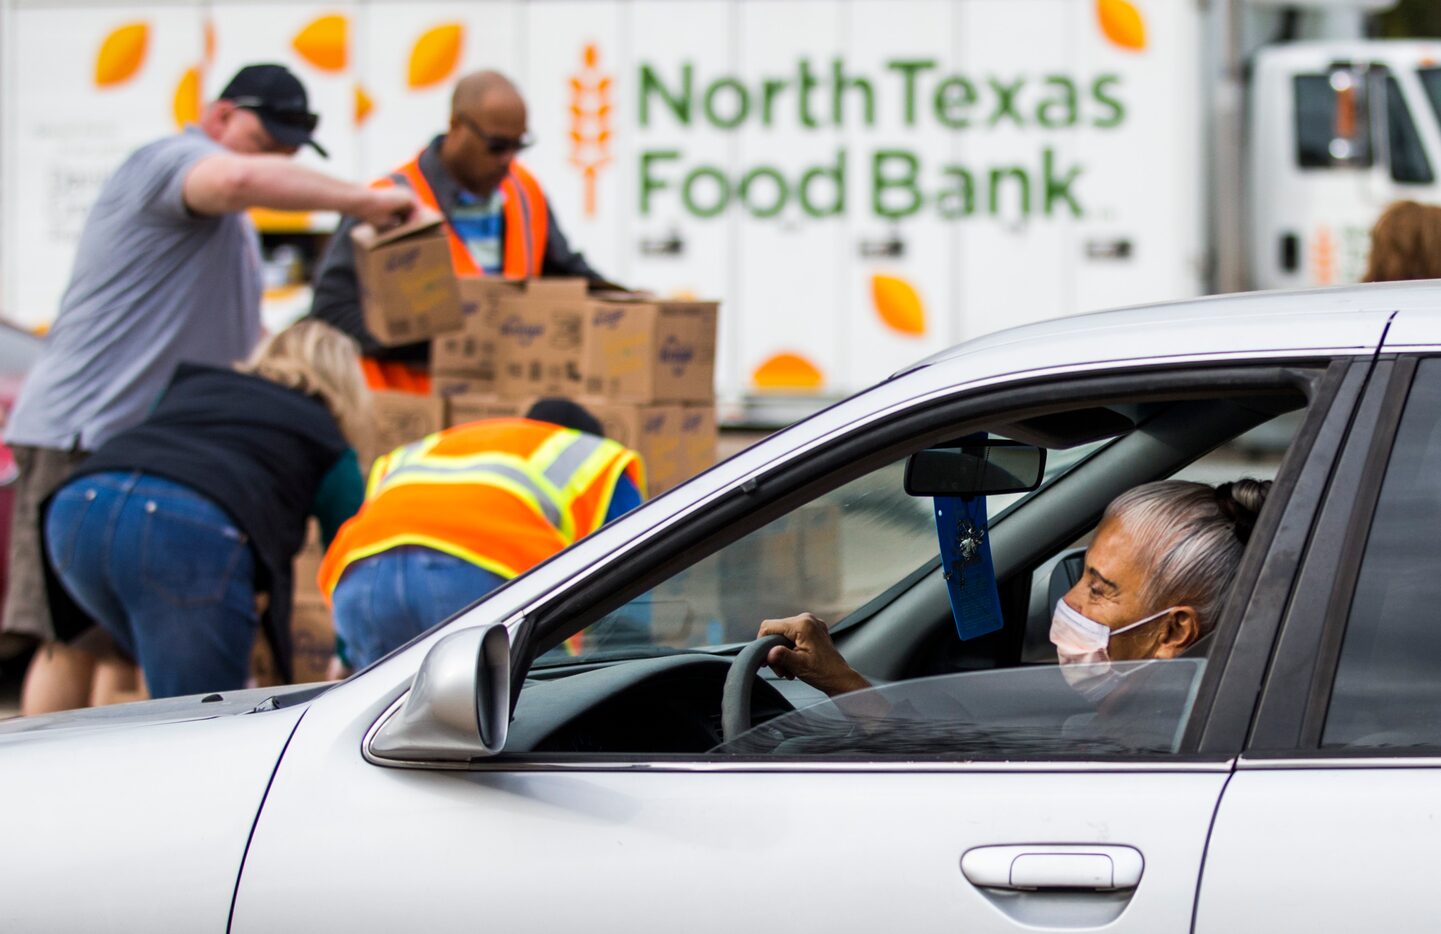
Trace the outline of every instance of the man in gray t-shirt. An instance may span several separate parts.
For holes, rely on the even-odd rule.
[[[183,195],[187,171],[203,158],[226,150],[193,125],[180,134],[150,144],[133,153],[105,184],[87,219],[78,247],[76,264],[42,357],[29,375],[5,434],[9,444],[91,452],[119,430],[137,424],[154,404],[180,360],[223,366],[245,357],[259,340],[260,259],[257,234],[242,212],[205,216],[192,214]]]
[[[21,469],[12,522],[8,589],[1,629],[45,640],[27,674],[21,712],[32,713],[84,705],[89,700],[93,660],[87,653],[54,645],[38,537],[39,505],[87,452],[145,417],[181,360],[224,366],[246,357],[259,340],[260,259],[257,234],[244,212],[248,208],[339,211],[382,228],[410,215],[414,198],[404,189],[377,190],[336,179],[288,160],[305,143],[320,149],[311,137],[317,122],[300,81],[279,64],[243,67],[204,112],[198,125],[135,151],[105,184],[84,225],[70,282],[41,357],[27,379],[4,433]]]

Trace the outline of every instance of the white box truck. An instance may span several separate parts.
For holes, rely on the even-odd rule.
[[[243,62],[283,61],[307,81],[331,158],[298,157],[356,180],[382,175],[444,129],[453,78],[472,68],[497,67],[522,85],[537,146],[522,157],[541,180],[567,237],[607,276],[641,288],[723,299],[718,386],[731,419],[772,399],[840,396],[956,341],[1031,320],[1224,288],[1292,286],[1354,280],[1364,263],[1367,230],[1383,204],[1400,197],[1441,201],[1441,42],[1377,42],[1357,38],[1365,2],[1297,5],[1172,0],[297,0],[0,1],[1,306],[8,317],[36,326],[52,318],[74,256],[75,235],[99,184],[128,150],[185,122]],[[333,216],[258,216],[273,248],[268,313],[275,323],[306,308],[306,289],[285,279],[296,256],[313,256]]]

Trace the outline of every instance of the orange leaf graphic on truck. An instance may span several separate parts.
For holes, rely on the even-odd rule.
[[[589,43],[582,50],[582,67],[570,77],[571,122],[571,148],[570,163],[581,172],[584,182],[584,211],[587,216],[595,216],[597,207],[597,180],[600,169],[610,163],[612,78],[602,72],[599,66],[599,53],[595,43]]]
[[[802,356],[788,351],[771,356],[754,371],[752,381],[756,389],[776,391],[810,391],[820,388],[824,381],[823,375],[817,366]]]
[[[191,67],[184,72],[178,82],[174,93],[172,105],[174,119],[177,126],[182,128],[188,124],[196,122],[200,119],[201,103],[201,76],[199,67]]]
[[[354,123],[357,127],[363,124],[374,108],[374,101],[361,84],[357,83],[354,86]]]
[[[1097,15],[1104,35],[1115,44],[1123,48],[1139,51],[1146,47],[1146,32],[1144,20],[1140,12],[1130,0],[1096,0]]]
[[[924,306],[921,297],[912,284],[905,279],[890,275],[874,274],[871,280],[871,289],[873,305],[881,320],[892,329],[909,336],[922,336],[926,330]]]
[[[449,23],[433,27],[420,36],[412,49],[408,67],[408,86],[413,89],[427,88],[447,80],[455,70],[459,62],[463,36],[463,26],[458,23]]]
[[[120,84],[132,78],[140,69],[146,56],[149,37],[149,25],[144,22],[135,22],[116,28],[103,41],[96,58],[94,77],[95,84],[100,87],[108,87]]]
[[[292,47],[306,62],[323,71],[340,72],[346,68],[348,57],[348,23],[345,15],[331,14],[314,19],[292,39]]]

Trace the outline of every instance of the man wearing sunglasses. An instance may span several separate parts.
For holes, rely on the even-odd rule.
[[[21,708],[28,714],[85,705],[91,699],[95,654],[55,644],[38,543],[39,504],[87,453],[144,418],[181,361],[225,367],[247,356],[261,337],[259,240],[245,209],[335,210],[384,227],[410,215],[415,198],[405,189],[378,190],[344,181],[294,163],[290,158],[303,144],[321,150],[312,137],[317,124],[301,82],[281,65],[261,64],[243,67],[202,114],[198,123],[134,151],[105,183],[83,227],[70,280],[42,354],[30,372],[4,434],[20,467],[12,517],[10,576],[2,628],[43,642],[27,677]],[[120,676],[129,666],[101,664],[107,675]]]
[[[567,245],[539,183],[514,157],[530,143],[525,102],[510,80],[491,70],[463,76],[454,90],[448,132],[436,138],[414,158],[374,184],[380,187],[413,191],[421,202],[445,216],[453,267],[459,276],[502,275],[508,277],[564,276],[583,277],[600,287],[613,287]],[[356,281],[349,222],[336,232],[317,272],[311,314],[355,337],[361,344],[371,386],[426,391],[428,387],[429,343],[385,347],[364,326]]]

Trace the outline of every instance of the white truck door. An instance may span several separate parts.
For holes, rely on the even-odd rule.
[[[703,157],[692,186],[692,211],[704,217],[728,209],[736,213],[737,263],[728,318],[735,330],[724,338],[734,346],[734,369],[722,383],[722,392],[834,392],[846,385],[841,352],[847,310],[842,271],[845,228],[844,214],[835,210],[834,174],[844,154],[844,134],[834,121],[824,72],[842,52],[845,4],[824,0],[737,0],[737,66],[732,76],[698,77],[698,93],[703,87],[708,121],[732,131],[738,139],[739,161],[730,167]]]
[[[940,0],[859,0],[845,5],[847,45],[841,62],[849,83],[841,93],[849,158],[847,229],[844,246],[844,388],[856,389],[959,341],[954,313],[956,281],[965,266],[957,251],[956,226],[967,221],[942,215],[961,210],[954,197],[938,203],[938,192],[944,187],[946,167],[957,162],[960,134],[936,119],[934,90],[954,71],[958,5]]]
[[[1370,227],[1386,205],[1401,198],[1432,202],[1441,196],[1441,139],[1431,89],[1422,76],[1441,49],[1436,43],[1307,43],[1263,50],[1257,58],[1250,94],[1252,149],[1248,158],[1251,282],[1258,288],[1306,287],[1359,281],[1366,269]]]
[[[1082,171],[1074,186],[1080,211],[1066,247],[1074,261],[1068,311],[1073,313],[1199,295],[1205,291],[1205,140],[1203,136],[1201,68],[1205,14],[1198,4],[1152,3],[1136,7],[1144,33],[1133,37],[1100,23],[1079,5],[1072,13],[1076,52],[1071,75],[1082,101],[1077,127],[1057,136],[1054,147],[1067,154]]]
[[[624,283],[662,294],[722,299],[717,367],[728,388],[735,385],[734,345],[738,335],[733,318],[738,306],[732,301],[738,213],[732,210],[713,217],[700,217],[688,208],[684,187],[688,173],[703,162],[725,167],[739,165],[739,144],[735,134],[710,124],[695,93],[696,84],[732,72],[735,66],[734,3],[724,0],[677,3],[672,0],[641,0],[630,9],[628,43],[612,70],[620,80],[616,107],[617,147],[612,173],[621,177],[622,186],[618,201],[599,209],[633,218],[622,245]]]
[[[216,0],[208,5],[210,29],[215,38],[213,58],[205,74],[203,100],[213,99],[241,66],[259,62],[276,62],[292,70],[305,86],[311,109],[322,117],[314,137],[328,152],[328,159],[306,145],[293,158],[302,165],[346,179],[357,178],[360,168],[356,135],[355,104],[350,35],[360,5],[354,2],[322,3],[258,3],[253,0]],[[339,217],[332,213],[317,213],[305,219],[293,218],[292,225],[318,231],[333,229]]]
[[[843,353],[846,388],[856,389],[957,342],[953,317],[955,282],[963,267],[955,249],[955,220],[941,214],[959,211],[954,198],[938,202],[947,167],[957,162],[958,132],[937,120],[934,89],[954,73],[958,5],[938,0],[907,0],[903,3],[857,0],[846,5],[847,46],[843,58],[844,75],[853,80],[842,93],[850,169],[843,280],[846,285],[846,333]]]
[[[0,247],[0,306],[8,319],[26,326],[44,325],[54,319],[69,276],[80,231],[102,184],[133,149],[173,132],[199,112],[199,77],[205,53],[203,21],[199,5],[162,4],[123,6],[97,3],[60,5],[10,4],[1,41],[5,72],[2,135],[4,227]]]
[[[1045,79],[1048,74],[1074,74],[1077,30],[1085,26],[1077,18],[1092,15],[1089,7],[1060,0],[1018,4],[1004,0],[975,0],[958,6],[959,47],[956,62],[965,74],[973,75],[979,101],[972,124],[958,133],[960,162],[974,181],[972,213],[957,224],[959,264],[953,334],[960,341],[1008,327],[1072,312],[1077,258],[1071,249],[1075,221],[1065,200],[1053,199],[1047,212],[1046,175],[1070,174],[1074,157],[1068,150],[1073,129],[1051,130],[1041,124],[1041,102],[1052,92]],[[1047,111],[1047,117],[1067,122],[1067,117]]]
[[[470,71],[490,67],[521,81],[517,69],[520,64],[523,27],[520,4],[511,0],[454,0],[450,2],[368,3],[359,11],[355,47],[355,100],[360,158],[359,179],[378,178],[416,155],[434,136],[446,131],[455,79]],[[529,162],[532,153],[524,153],[521,160]]]
[[[535,170],[571,248],[583,252],[595,270],[623,282],[629,276],[626,250],[633,214],[625,197],[624,162],[617,158],[619,138],[612,125],[613,115],[629,103],[619,97],[626,85],[613,79],[628,49],[620,3],[574,1],[525,4],[524,84],[530,128],[538,144],[521,158]]]

